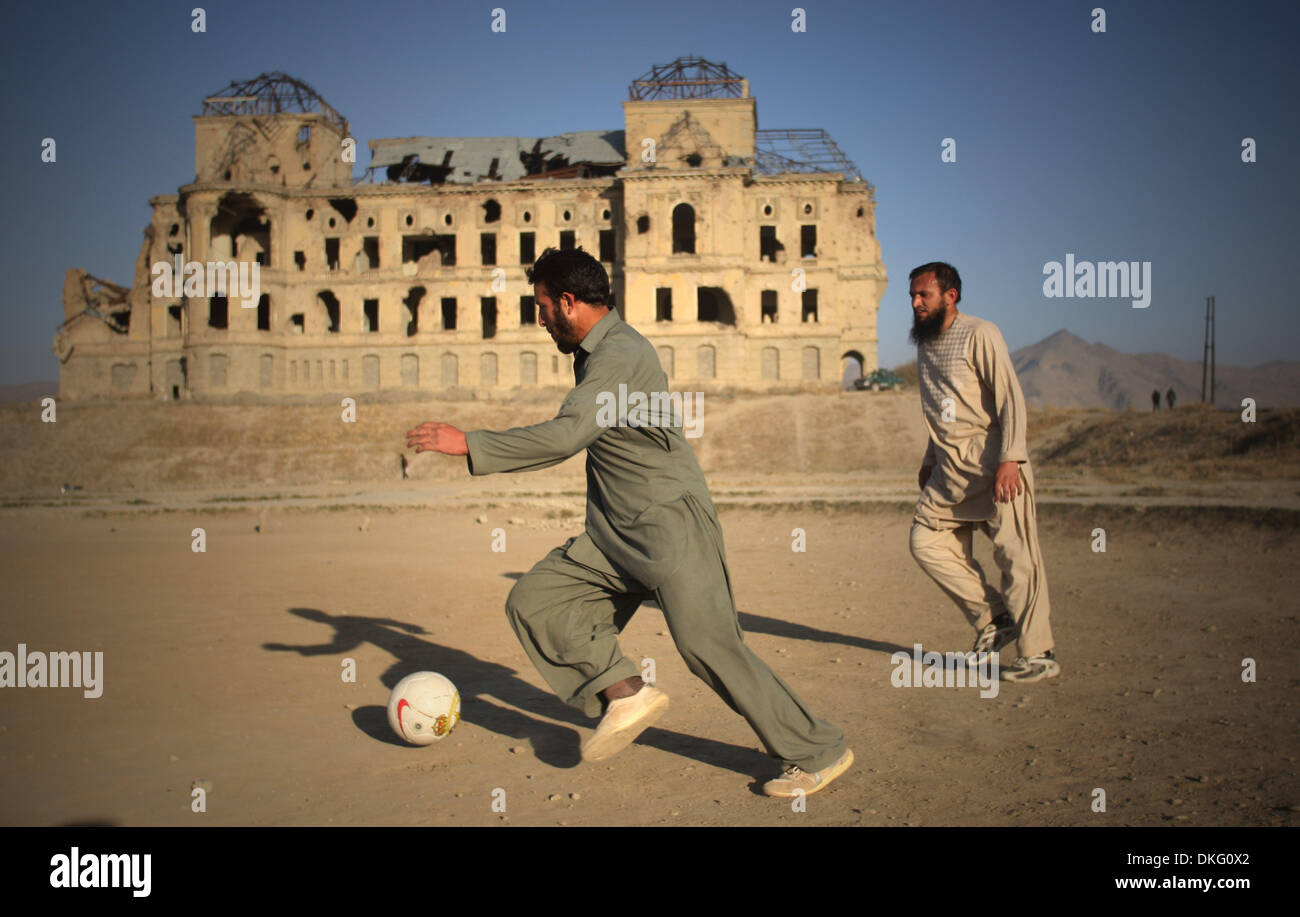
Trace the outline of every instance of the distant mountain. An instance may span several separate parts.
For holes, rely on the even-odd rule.
[[[1013,352],[1012,357],[1024,394],[1031,405],[1038,406],[1151,410],[1151,392],[1158,389],[1165,409],[1164,394],[1171,386],[1175,392],[1177,405],[1200,401],[1202,368],[1199,362],[1178,359],[1162,353],[1124,354],[1102,343],[1089,343],[1063,328],[1041,341]],[[1300,362],[1273,361],[1250,369],[1219,364],[1216,369],[1215,406],[1221,408],[1239,408],[1244,397],[1253,397],[1260,408],[1300,407]]]
[[[11,384],[0,384],[0,402],[30,401],[37,400],[46,396],[57,397],[60,384],[56,381],[42,381]]]

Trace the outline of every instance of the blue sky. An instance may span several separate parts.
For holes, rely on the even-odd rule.
[[[128,285],[153,194],[172,193],[194,177],[192,119],[206,94],[276,68],[308,82],[350,121],[362,167],[372,138],[420,135],[543,135],[573,130],[620,129],[627,84],[652,66],[688,53],[725,63],[750,81],[761,127],[824,127],[877,189],[877,230],[891,283],[881,303],[879,361],[888,366],[909,361],[907,272],[922,261],[948,260],[963,273],[963,309],[998,322],[1012,350],[1064,328],[1127,352],[1159,351],[1200,359],[1205,295],[1217,296],[1219,363],[1248,365],[1297,357],[1296,212],[1300,199],[1300,76],[1293,47],[1300,7],[1296,2],[997,2],[902,0],[743,2],[509,2],[458,3],[226,2],[205,4],[207,32],[192,33],[190,11],[203,0],[6,5],[3,14],[2,167],[7,178],[0,262],[6,282],[0,295],[0,384],[57,377],[50,341],[60,320],[62,276],[71,265]],[[1126,299],[1046,299],[1043,266],[1071,254],[1079,261],[1151,261],[1152,305],[1135,310]],[[44,137],[57,139],[57,163],[39,160]],[[506,33],[490,31],[493,7],[506,9]],[[955,139],[957,162],[941,163],[941,141]],[[806,33],[790,29],[796,2],[806,11]],[[1106,9],[1106,33],[1092,32],[1092,8]],[[1258,162],[1242,163],[1241,142],[1256,140]]]

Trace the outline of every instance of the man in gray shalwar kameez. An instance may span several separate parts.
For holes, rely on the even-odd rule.
[[[607,406],[623,385],[628,393],[668,393],[668,382],[653,346],[609,307],[609,280],[603,267],[585,251],[548,249],[528,272],[541,322],[563,353],[574,353],[575,384],[553,420],[504,431],[461,431],[449,425],[429,422],[407,433],[409,446],[467,457],[471,475],[550,468],[585,449],[588,492],[585,532],[551,551],[514,586],[506,602],[507,615],[528,656],[557,695],[590,716],[605,713],[594,734],[582,744],[583,760],[603,760],[623,749],[667,710],[668,695],[640,678],[640,669],[620,651],[617,636],[643,601],[655,598],[687,667],[750,723],[770,755],[783,761],[784,773],[763,785],[766,794],[786,797],[817,792],[848,769],[854,759],[839,729],[812,714],[794,692],[745,645],[735,609],[722,534],[704,475],[677,422],[657,423],[647,415],[610,418]]]

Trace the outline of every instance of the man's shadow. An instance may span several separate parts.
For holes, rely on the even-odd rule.
[[[418,625],[393,619],[330,614],[315,608],[290,608],[289,613],[309,621],[334,627],[334,639],[327,643],[298,646],[266,642],[262,648],[272,651],[292,651],[304,656],[344,654],[367,642],[391,654],[396,660],[379,678],[390,691],[403,678],[417,671],[436,671],[450,678],[462,695],[462,719],[479,727],[514,738],[530,740],[539,760],[556,768],[572,768],[581,762],[578,731],[526,715],[519,710],[578,726],[593,728],[597,723],[552,695],[517,677],[516,670],[498,663],[486,662],[466,652],[419,637],[430,633]],[[772,759],[753,749],[652,727],[635,742],[757,778],[773,769]],[[356,727],[376,740],[407,747],[389,728],[386,704],[357,708],[352,715]],[[514,706],[518,711],[490,701],[488,695]]]
[[[912,651],[910,647],[903,647],[894,643],[875,640],[866,637],[849,635],[828,631],[798,623],[751,613],[739,612],[739,620],[745,633],[759,633],[781,637],[827,643],[835,643],[852,647],[856,647],[887,654],[901,651],[907,653]]]

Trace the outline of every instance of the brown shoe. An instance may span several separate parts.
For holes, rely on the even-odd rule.
[[[604,716],[593,734],[582,744],[581,753],[583,761],[601,761],[613,756],[627,746],[642,732],[654,724],[666,711],[669,705],[669,696],[648,683],[631,696],[610,701]]]
[[[763,789],[765,795],[777,797],[794,797],[797,791],[802,791],[805,796],[818,792],[848,770],[855,760],[851,750],[847,749],[837,761],[815,773],[807,772],[796,766],[787,767],[782,775],[765,783]]]

